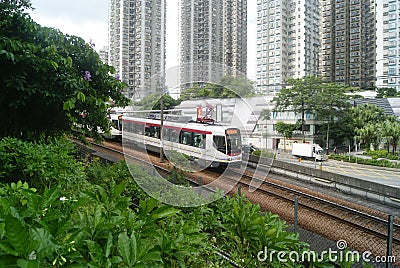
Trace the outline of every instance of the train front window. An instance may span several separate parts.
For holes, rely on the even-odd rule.
[[[120,129],[119,126],[119,121],[117,120],[112,120],[112,127],[114,127],[114,128],[119,130]]]
[[[214,146],[217,150],[225,154],[226,154],[226,148],[225,137],[223,136],[213,136],[213,140]]]
[[[227,154],[230,155],[235,155],[240,154],[242,149],[240,131],[237,129],[228,129],[227,131],[226,129],[227,145]]]

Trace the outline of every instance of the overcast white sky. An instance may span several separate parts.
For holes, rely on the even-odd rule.
[[[64,33],[79,36],[88,42],[91,40],[96,44],[96,51],[107,45],[108,41],[108,0],[32,0],[32,4],[35,10],[30,14],[35,21],[43,26],[58,28]],[[167,68],[178,65],[178,0],[167,0],[167,19],[166,54]],[[256,37],[256,0],[248,0],[248,77],[255,81]]]

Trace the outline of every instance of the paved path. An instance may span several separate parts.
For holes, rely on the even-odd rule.
[[[299,163],[298,159],[286,153],[278,153],[276,159],[291,162],[311,167],[320,168],[323,170],[334,173],[341,174],[365,180],[372,181],[377,183],[400,188],[400,169],[387,168],[364,165],[354,163],[350,163],[342,161],[338,161],[330,159],[327,161],[322,162],[318,162],[307,160],[303,160]]]

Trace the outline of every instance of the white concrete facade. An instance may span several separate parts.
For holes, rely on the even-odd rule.
[[[180,83],[182,88],[186,88],[190,87],[195,83],[218,82],[224,75],[246,75],[247,69],[247,0],[180,0]]]
[[[319,0],[257,0],[257,61],[256,72],[257,92],[265,94],[273,94],[279,91],[285,85],[287,78],[299,78],[310,75],[317,75],[318,71],[319,25]]]
[[[152,93],[159,92],[165,88],[165,79],[163,74],[165,71],[165,55],[166,5],[165,0],[109,0],[109,64],[115,68],[118,75],[122,81],[128,84],[128,88],[124,94],[128,97],[135,101],[140,99]],[[153,80],[149,78],[156,76]]]
[[[378,19],[377,32],[379,43],[384,45],[377,47],[377,87],[390,87],[395,88],[399,93],[400,89],[400,52],[399,48],[400,44],[400,34],[398,30],[400,26],[400,0],[383,0],[377,2]]]

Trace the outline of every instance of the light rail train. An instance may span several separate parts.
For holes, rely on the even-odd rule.
[[[160,133],[161,125],[161,120],[153,118],[148,118],[132,117],[123,115],[122,119],[124,142],[128,142],[132,144],[144,147],[145,149],[159,153],[161,145],[163,145],[163,149],[168,158],[168,152],[176,152],[183,155],[188,159],[196,162],[202,166],[209,167],[240,166],[242,159],[242,150],[240,130],[235,127],[217,124],[209,124],[196,122],[182,116],[166,116],[163,122],[162,142]]]
[[[108,115],[108,118],[110,122],[110,133],[106,134],[103,134],[106,139],[109,139],[122,141],[122,114],[118,113],[112,113]]]

